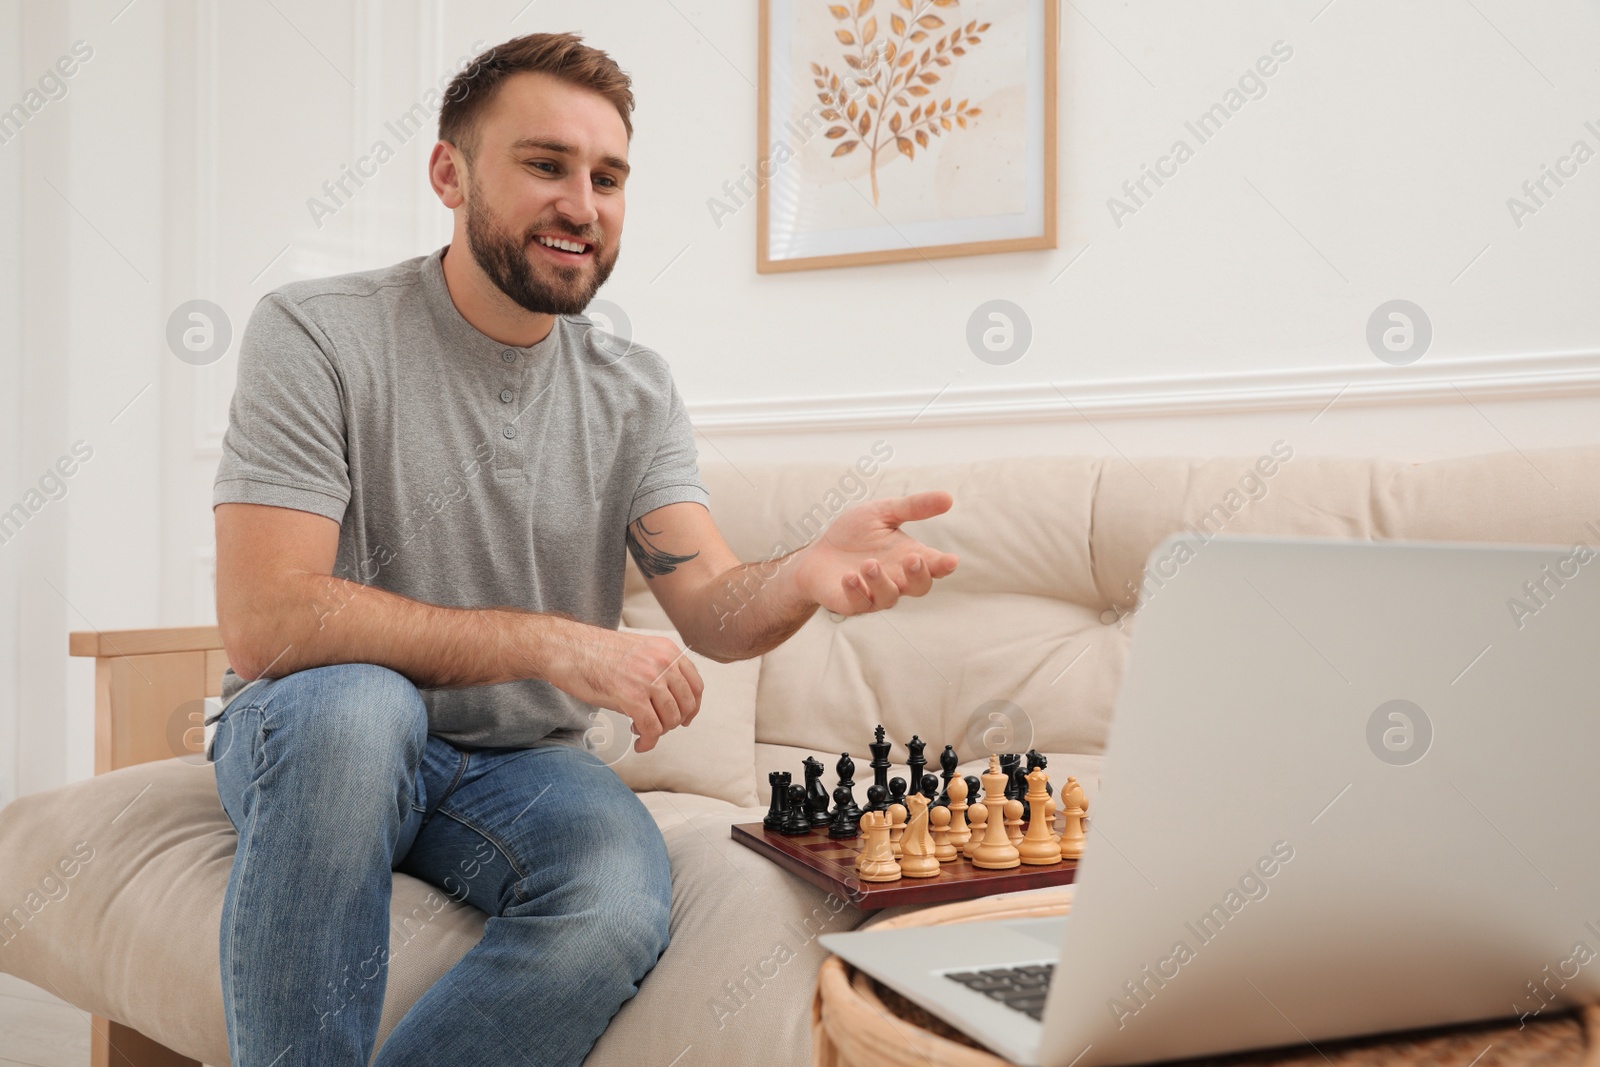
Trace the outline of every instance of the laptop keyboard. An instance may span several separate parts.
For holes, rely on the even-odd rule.
[[[1038,1021],[1042,1021],[1042,1015],[1054,967],[1052,963],[972,971],[946,972],[945,977],[964,985],[970,990],[983,994],[1027,1015]]]

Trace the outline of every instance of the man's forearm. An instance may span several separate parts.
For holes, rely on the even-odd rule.
[[[800,593],[794,580],[796,558],[804,548],[770,560],[741,564],[725,572],[707,585],[701,596],[703,605],[679,634],[692,650],[721,662],[752,658],[777,647],[798,631],[814,613],[818,605]]]
[[[279,677],[312,667],[350,662],[373,663],[398,671],[420,688],[458,688],[547,676],[550,667],[578,641],[583,624],[564,617],[509,608],[461,609],[427,604],[372,587],[326,575],[298,572],[286,576],[275,588],[269,602],[249,606],[250,624],[223,628],[230,654],[246,661],[233,667],[242,678]]]

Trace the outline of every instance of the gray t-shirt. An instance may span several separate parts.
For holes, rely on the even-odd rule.
[[[242,336],[237,377],[212,503],[243,502],[311,511],[341,523],[334,575],[434,605],[465,608],[504,607],[565,614],[585,623],[615,629],[620,622],[628,524],[654,508],[680,501],[710,502],[699,476],[691,426],[667,364],[658,354],[603,332],[585,316],[559,316],[547,338],[528,348],[507,347],[480,333],[458,313],[444,281],[441,250],[381,269],[286,284],[261,298]],[[579,742],[596,709],[543,681],[521,680],[480,687],[423,690],[431,732],[465,749]],[[222,698],[229,702],[247,684],[229,669],[223,677]]]

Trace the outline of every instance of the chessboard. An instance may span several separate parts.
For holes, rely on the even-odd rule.
[[[788,836],[765,829],[761,822],[733,825],[733,839],[814,885],[865,911],[900,904],[923,904],[970,899],[994,894],[1069,884],[1074,880],[1078,860],[1065,860],[1051,865],[1027,865],[997,870],[979,868],[964,856],[941,864],[938,875],[930,878],[902,878],[896,881],[876,883],[860,879],[855,866],[866,839],[862,836],[840,839],[830,838],[826,826],[801,835]]]
[[[960,776],[958,754],[950,744],[937,759],[943,775],[926,772],[925,743],[916,735],[906,744],[908,777],[890,777],[892,743],[880,723],[870,744],[872,779],[864,806],[854,799],[856,763],[848,751],[841,753],[830,808],[822,761],[810,756],[803,761],[804,784],[794,781],[792,772],[777,770],[767,775],[772,790],[769,810],[763,822],[733,825],[732,838],[809,882],[866,911],[895,904],[954,901],[1073,882],[1084,844],[1088,802],[1080,783],[1069,775],[1058,796],[1048,780],[1046,757],[1038,753],[989,753],[987,774]]]

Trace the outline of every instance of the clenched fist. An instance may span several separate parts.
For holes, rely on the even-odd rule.
[[[546,681],[586,703],[621,713],[631,720],[636,752],[649,752],[666,731],[689,724],[698,712],[704,684],[694,664],[672,640],[662,637],[626,633],[592,626],[576,626],[573,638],[563,642],[562,654],[554,657]]]

